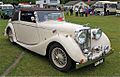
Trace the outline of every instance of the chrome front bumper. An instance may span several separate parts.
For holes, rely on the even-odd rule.
[[[104,57],[108,56],[114,52],[112,50],[106,54],[104,54],[101,56],[93,60],[91,59],[87,61],[87,62],[82,64],[76,63],[76,69],[78,69],[85,66],[92,64],[100,60],[106,58]]]

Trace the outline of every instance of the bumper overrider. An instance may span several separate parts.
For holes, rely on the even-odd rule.
[[[97,61],[104,60],[104,58],[108,56],[113,53],[113,49],[112,49],[107,53],[105,53],[105,51],[100,54],[93,59],[91,58],[90,60],[88,57],[88,61],[84,63],[80,64],[82,63],[76,63],[76,69],[89,65],[97,62]],[[98,58],[98,56],[99,56],[99,57]],[[100,64],[100,63],[99,62],[99,64]]]

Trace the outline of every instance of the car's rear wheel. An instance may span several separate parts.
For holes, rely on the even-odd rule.
[[[52,45],[49,50],[49,59],[52,66],[56,69],[63,72],[67,72],[70,71],[75,68],[75,63],[69,56],[66,52],[65,50],[60,44],[56,43]]]
[[[10,29],[8,29],[7,36],[8,34],[8,38],[10,42],[14,43],[12,30]]]

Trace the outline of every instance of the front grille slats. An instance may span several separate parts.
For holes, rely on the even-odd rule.
[[[80,45],[80,46],[82,50],[86,49],[90,50],[91,46],[91,30],[89,29],[83,29],[85,30],[81,30],[85,32],[87,36],[86,41],[85,43]]]

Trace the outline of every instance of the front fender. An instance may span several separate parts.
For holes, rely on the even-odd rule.
[[[76,42],[72,37],[68,36],[61,35],[59,34],[58,36],[54,37],[54,41],[55,41],[61,44],[64,48],[70,57],[76,62],[81,62],[79,61],[83,60],[83,63],[87,61],[87,59],[83,54],[79,46]]]
[[[102,31],[102,35],[100,39],[98,40],[97,40],[90,38],[92,39],[91,42],[91,48],[96,47],[94,46],[98,46],[102,47],[102,49],[103,51],[105,46],[109,46],[108,52],[111,52],[109,51],[113,48],[111,48],[111,44],[109,39],[105,33],[103,32]]]

